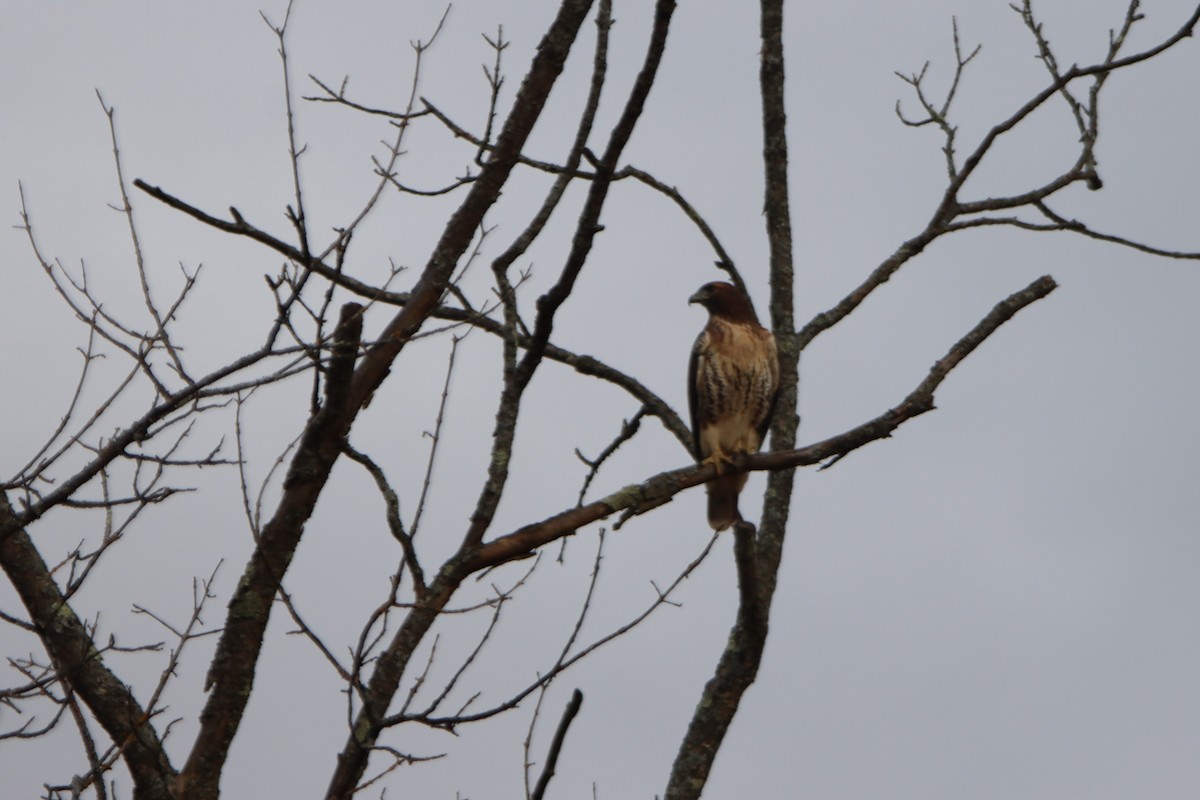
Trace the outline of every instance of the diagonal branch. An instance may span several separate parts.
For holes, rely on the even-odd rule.
[[[158,734],[150,722],[150,713],[139,704],[129,688],[110,671],[84,623],[77,617],[25,529],[19,526],[0,542],[0,564],[26,608],[59,678],[83,700],[115,745],[121,748],[138,796],[169,797],[175,774]],[[13,510],[4,494],[0,492],[0,520],[6,525],[15,524]]]
[[[676,187],[665,184],[645,171],[631,165],[626,165],[613,177],[614,181],[630,177],[663,194],[675,203],[685,215],[698,229],[717,255],[716,266],[728,274],[731,282],[741,290],[744,295],[749,295],[744,281],[730,256],[706,219],[687,201]]]
[[[97,96],[108,121],[121,201],[120,209],[127,219],[134,256],[145,305],[155,324],[155,332],[150,338],[150,342],[161,342],[170,357],[176,371],[185,381],[190,382],[177,348],[172,341],[167,326],[171,319],[171,313],[164,317],[160,312],[149,287],[145,262],[139,234],[134,218],[133,209],[128,196],[116,133],[115,108],[106,104],[97,89]]]
[[[547,755],[546,763],[542,773],[531,796],[532,800],[542,800],[549,783],[554,776],[557,763],[567,733],[582,704],[583,694],[578,688],[572,692],[572,697],[565,709]]]
[[[1200,259],[1200,252],[1171,250],[1160,248],[1117,235],[1104,233],[1091,228],[1079,220],[1065,218],[1053,211],[1042,201],[1033,205],[1054,224],[1047,229],[1074,232],[1087,237],[1110,243],[1116,244],[1153,255],[1178,259]]]
[[[569,297],[591,251],[596,234],[603,230],[600,220],[617,162],[633,133],[654,83],[665,46],[675,5],[674,0],[661,0],[656,4],[653,27],[642,65],[627,98],[621,115],[613,128],[575,227],[570,250],[557,282],[538,299],[536,317],[528,346],[519,363],[508,370],[497,416],[494,447],[488,477],[464,538],[464,548],[473,548],[481,542],[492,521],[506,482],[521,398],[533,375],[542,362],[558,311]],[[606,24],[601,33],[606,38]]]
[[[380,342],[370,348],[355,374],[350,393],[350,407],[356,410],[364,406],[390,370],[391,364],[409,339],[438,307],[455,267],[486,213],[499,196],[534,125],[542,111],[591,6],[590,0],[565,0],[543,38],[489,158],[463,202],[448,221],[441,238],[414,289],[410,300],[383,331]],[[380,657],[363,699],[363,708],[344,747],[328,790],[329,798],[350,798],[363,774],[379,730],[378,723],[395,692],[412,650],[401,645],[407,654],[400,658]],[[452,571],[444,571],[430,583],[426,607],[412,610],[396,635],[402,642],[419,642],[451,595],[456,582]],[[321,477],[327,477],[331,461]]]
[[[939,360],[916,388],[897,405],[875,418],[840,434],[801,448],[734,457],[726,475],[751,470],[780,470],[819,464],[829,459],[843,456],[870,443],[890,436],[900,425],[935,408],[934,393],[948,374],[984,341],[1020,310],[1048,295],[1058,285],[1048,276],[1044,276],[1002,301]],[[706,482],[717,476],[714,466],[707,464],[662,472],[639,483],[627,486],[599,500],[566,510],[485,543],[454,568],[473,572],[521,557],[541,546],[575,532],[578,528],[622,511],[653,508],[686,489]]]
[[[341,453],[343,439],[353,417],[351,381],[362,328],[362,305],[349,302],[342,307],[325,384],[325,401],[320,411],[311,418],[284,480],[282,497],[276,512],[262,529],[255,548],[229,604],[226,622],[206,679],[209,696],[200,718],[201,727],[180,778],[183,797],[217,798],[219,777],[251,690],[254,673],[275,594],[290,563],[305,522],[309,519],[334,462]]]
[[[569,365],[581,374],[600,378],[620,387],[644,404],[685,447],[690,447],[691,433],[676,412],[665,402],[637,380],[589,355],[574,353],[551,343],[546,343],[543,357]],[[215,217],[158,188],[135,179],[136,186],[165,204],[219,230],[253,239],[299,263],[303,256],[295,247],[250,224],[233,208],[235,221],[231,222]],[[412,301],[412,292],[393,292],[368,284],[346,275],[314,255],[308,264],[310,269],[335,284],[367,300],[390,305],[403,306]],[[466,323],[494,335],[505,336],[505,324],[473,311],[440,305],[429,314],[436,318]],[[520,333],[517,339],[518,346],[528,349],[533,341],[528,334]]]
[[[958,191],[979,165],[997,139],[1014,128],[1050,98],[1063,91],[1064,87],[1081,78],[1105,75],[1150,59],[1192,36],[1194,28],[1200,20],[1200,5],[1198,5],[1187,20],[1170,36],[1155,46],[1123,58],[1113,58],[1111,54],[1104,62],[1086,67],[1073,66],[1018,109],[1009,117],[991,128],[976,147],[965,160],[960,171],[947,190],[941,209],[943,213],[950,212],[957,200]]]

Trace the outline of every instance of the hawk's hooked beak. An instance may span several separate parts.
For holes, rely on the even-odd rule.
[[[689,297],[687,304],[702,303],[704,299],[704,289],[702,288]]]

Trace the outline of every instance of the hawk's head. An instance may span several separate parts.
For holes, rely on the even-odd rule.
[[[713,315],[735,321],[758,322],[754,309],[744,294],[734,286],[726,282],[711,282],[704,285],[689,297],[688,302],[700,304]]]

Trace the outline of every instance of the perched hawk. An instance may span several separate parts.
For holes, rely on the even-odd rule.
[[[689,303],[699,303],[710,312],[708,323],[695,342],[689,362],[688,392],[695,456],[698,461],[715,463],[719,476],[729,454],[757,452],[763,443],[771,419],[779,384],[779,371],[776,347],[772,333],[761,326],[749,301],[737,288],[725,282],[712,282],[703,286],[689,298]],[[707,484],[709,524],[718,532],[742,519],[736,502],[748,476],[744,474],[716,477]]]

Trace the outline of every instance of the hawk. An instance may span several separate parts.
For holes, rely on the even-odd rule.
[[[738,496],[747,481],[747,474],[724,476],[720,474],[732,454],[757,452],[761,447],[771,420],[779,385],[779,370],[776,346],[772,333],[760,325],[752,306],[743,293],[727,282],[711,282],[701,287],[687,302],[701,304],[710,313],[708,323],[696,340],[689,361],[688,392],[695,458],[702,463],[714,463],[719,476],[707,483],[709,525],[718,532],[742,519],[738,509]]]

